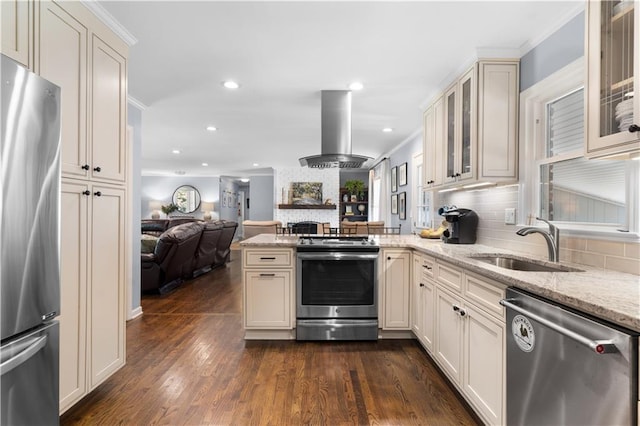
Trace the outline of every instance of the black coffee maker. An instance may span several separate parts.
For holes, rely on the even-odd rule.
[[[442,239],[445,243],[458,244],[475,244],[477,228],[479,219],[477,215],[473,210],[461,208],[456,208],[442,213],[446,221],[450,223],[449,229],[444,231]]]

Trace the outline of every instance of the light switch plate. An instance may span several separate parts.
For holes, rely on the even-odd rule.
[[[504,223],[507,225],[515,225],[516,223],[516,209],[514,208],[506,208],[504,212]]]

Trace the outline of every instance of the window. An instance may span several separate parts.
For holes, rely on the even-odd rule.
[[[381,178],[375,176],[372,181],[372,187],[370,205],[370,215],[369,220],[373,221],[377,221],[381,220],[380,202],[381,194]]]
[[[625,191],[626,184],[625,161],[589,160],[582,157],[584,142],[584,90],[581,88],[545,104],[546,126],[544,146],[544,157],[538,161],[540,180],[540,194],[539,213],[540,217],[553,221],[612,225],[619,228],[625,226],[626,218]]]
[[[623,239],[624,235],[620,230],[638,233],[638,196],[638,161],[598,160],[589,160],[583,157],[585,117],[583,79],[583,59],[580,59],[520,94],[523,114],[521,141],[521,181],[523,193],[520,206],[520,222],[535,223],[533,218],[540,217],[552,221],[561,228],[573,234],[614,233]]]

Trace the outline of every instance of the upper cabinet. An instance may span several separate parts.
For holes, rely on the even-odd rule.
[[[436,101],[427,108],[424,115],[424,157],[426,161],[423,185],[425,189],[434,188],[444,185],[473,185],[477,183],[493,183],[513,181],[517,180],[517,154],[519,75],[519,62],[515,60],[484,60],[477,63],[448,88]]]
[[[638,87],[640,70],[640,57],[637,44],[640,39],[640,31],[637,24],[640,20],[640,9],[637,2],[629,1],[603,1],[601,2],[587,2],[586,17],[587,42],[586,46],[587,62],[586,94],[587,104],[587,129],[586,156],[591,158],[604,157],[613,157],[628,158],[640,152],[640,96],[633,96]]]
[[[0,15],[2,19],[0,27],[1,52],[24,66],[28,68],[32,68],[33,38],[33,34],[32,19],[34,11],[34,2],[23,0],[2,0],[0,3]]]

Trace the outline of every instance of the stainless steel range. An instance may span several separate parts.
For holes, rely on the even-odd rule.
[[[297,340],[377,340],[378,330],[378,262],[379,245],[373,237],[341,237],[301,237],[297,246]]]

